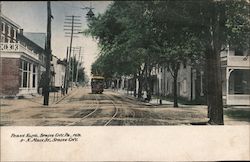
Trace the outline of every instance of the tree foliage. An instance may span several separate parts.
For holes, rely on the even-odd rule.
[[[82,66],[82,64],[78,59],[77,61],[76,57],[71,57],[70,62],[70,70],[69,81],[72,81],[72,76],[73,78],[73,82],[77,82],[81,83],[85,82],[85,70]],[[77,81],[76,79],[77,76]],[[78,72],[78,76],[77,74]]]
[[[175,94],[177,91],[177,83],[178,71],[181,63],[198,64],[205,60],[206,64],[206,74],[208,79],[207,88],[209,116],[211,123],[219,124],[223,124],[223,113],[220,57],[220,53],[228,44],[234,46],[249,48],[249,33],[250,29],[249,8],[249,2],[246,0],[214,0],[198,1],[194,0],[186,1],[179,0],[177,1],[168,0],[164,1],[116,1],[112,3],[105,13],[89,21],[89,29],[85,32],[91,35],[98,40],[101,51],[99,57],[92,66],[92,72],[101,74],[110,77],[118,77],[122,75],[131,75],[139,80],[139,97],[142,89],[146,89],[150,98],[152,88],[150,83],[152,78],[151,73],[153,67],[160,65],[168,68],[172,75],[175,81]],[[176,99],[175,106],[178,106]],[[174,97],[177,98],[177,93]]]

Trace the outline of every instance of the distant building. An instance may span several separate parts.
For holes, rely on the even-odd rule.
[[[52,72],[51,81],[51,86],[57,89],[59,89],[63,87],[64,85],[65,74],[66,66],[66,62],[65,60],[61,60],[55,56],[53,54],[51,64],[51,74]]]
[[[0,96],[15,96],[29,94],[37,94],[39,78],[41,74],[41,70],[44,66],[45,60],[45,52],[44,47],[41,47],[23,35],[23,31],[20,26],[2,14],[1,15],[0,23],[1,25],[1,29],[0,58],[1,71],[0,72]]]
[[[243,50],[233,47],[229,48],[228,46],[227,50],[221,52],[222,83],[223,99],[224,105],[250,105],[250,61],[249,50]],[[182,63],[180,69],[178,73],[177,86],[177,95],[180,97],[189,101],[206,101],[206,82],[210,79],[205,77],[205,71],[204,67],[193,67],[189,65],[183,65]],[[167,68],[158,67],[154,69],[155,78],[154,85],[154,95],[173,96],[173,78]]]
[[[184,100],[191,101],[196,101],[201,103],[205,101],[205,83],[204,70],[189,65],[181,64],[178,72],[177,83],[177,96],[183,98]],[[173,96],[174,90],[174,80],[171,74],[167,68],[159,67],[154,69],[155,76],[154,79],[153,93],[156,95],[165,96]]]
[[[223,93],[223,98],[226,105],[250,105],[250,50],[248,49],[243,50],[243,49],[235,47],[230,47],[228,46],[226,51],[221,52],[222,75]]]

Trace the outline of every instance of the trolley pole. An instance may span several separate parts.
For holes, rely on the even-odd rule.
[[[46,70],[45,81],[45,85],[43,91],[44,89],[44,101],[43,105],[49,105],[49,92],[50,76],[50,69],[51,53],[51,17],[52,19],[51,10],[51,5],[49,0],[47,3],[47,33],[46,50]]]

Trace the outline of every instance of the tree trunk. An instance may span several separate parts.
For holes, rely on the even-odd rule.
[[[179,69],[176,70],[175,68],[173,77],[174,81],[174,107],[178,107],[178,99],[177,90],[178,92],[177,84],[178,70]]]
[[[152,77],[150,77],[152,76],[148,77],[148,83],[147,96],[148,101],[150,101],[152,97],[153,88],[152,83]]]
[[[208,47],[209,55],[207,56],[209,65],[208,70],[211,70],[208,72],[208,76],[209,82],[208,80],[209,95],[208,99],[209,99],[208,103],[209,117],[210,118],[209,123],[212,124],[219,125],[223,125],[224,123],[223,114],[223,110],[222,89],[221,69],[220,54],[221,46],[220,37],[221,33],[220,28],[221,24],[225,23],[223,18],[222,20],[223,14],[221,11],[214,12],[214,14],[211,20],[211,32],[210,38],[211,36],[211,42],[210,42]],[[216,9],[220,10],[222,9],[217,6],[216,5]]]
[[[142,96],[142,88],[143,76],[140,75],[138,78],[139,83],[138,92],[138,98],[139,100]]]
[[[223,110],[222,91],[221,74],[220,59],[220,55],[219,51],[215,50],[212,50],[210,54],[207,61],[208,61],[210,66],[208,72],[208,117],[210,118],[209,123],[212,124],[224,125],[223,118]]]
[[[150,74],[151,74],[151,69],[147,69],[146,72],[146,85],[147,99],[149,102],[151,100],[153,88],[152,85],[152,78]]]
[[[208,62],[210,62],[210,70],[208,70],[208,94],[207,92],[208,100],[208,117],[210,118],[209,123],[214,124],[219,124],[219,125],[223,124],[223,111],[222,92],[221,74],[220,67],[220,62],[219,53],[215,51],[212,51],[209,56],[209,58]]]
[[[136,75],[137,74],[135,74],[133,79],[134,83],[133,89],[134,87],[134,93],[133,94],[135,98],[136,96],[136,77],[137,79]]]
[[[206,89],[207,103],[208,109],[207,107],[208,112],[207,117],[210,118],[211,106],[210,102],[212,101],[211,95],[211,91],[213,84],[211,81],[213,80],[209,78],[213,77],[212,76],[211,72],[215,70],[211,70],[212,67],[213,69],[212,62],[211,56],[210,56],[212,51],[210,49],[210,51],[207,49],[205,54],[206,58],[206,74],[205,72],[206,76]]]

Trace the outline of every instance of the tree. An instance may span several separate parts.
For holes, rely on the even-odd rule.
[[[211,1],[195,4],[200,7],[195,7],[200,10],[193,13],[194,18],[193,22],[197,24],[200,23],[201,28],[196,33],[202,41],[206,50],[205,51],[207,66],[207,74],[208,82],[207,86],[208,106],[208,115],[210,119],[210,124],[223,124],[223,113],[222,90],[221,76],[220,53],[223,49],[224,50],[227,44],[231,44],[245,46],[247,41],[249,38],[250,25],[249,16],[249,2],[242,0],[240,1]],[[201,22],[194,22],[198,20]]]
[[[151,98],[152,87],[150,83],[152,68],[158,64],[167,65],[168,69],[172,72],[175,83],[175,101],[174,106],[177,106],[177,80],[179,67],[180,63],[195,59],[202,60],[204,56],[206,61],[207,89],[207,96],[210,124],[223,124],[223,111],[220,58],[220,52],[225,48],[227,44],[232,44],[248,48],[250,26],[249,15],[249,2],[245,0],[232,1],[218,0],[197,1],[193,0],[189,1],[174,1],[169,0],[165,1],[142,1],[127,2],[115,1],[104,14],[89,22],[89,33],[97,39],[101,48],[101,58],[95,63],[94,67],[99,67],[103,72],[105,68],[110,75],[119,75],[130,74],[139,80],[139,92],[138,97],[140,97],[140,93],[143,86],[147,90],[148,98]]]
[[[181,64],[186,64],[191,62],[195,59],[199,59],[203,56],[202,53],[202,48],[197,38],[190,29],[190,24],[187,20],[188,13],[186,13],[186,4],[179,1],[157,1],[153,3],[153,7],[150,7],[148,12],[151,13],[151,31],[155,32],[154,42],[154,46],[151,46],[151,50],[156,51],[154,52],[159,54],[156,58],[156,64],[159,64],[161,66],[166,67],[171,74],[173,78],[174,82],[174,107],[178,107],[177,94],[177,83],[178,73]]]
[[[74,81],[76,82],[76,76],[78,77],[78,80],[77,80],[80,84],[81,83],[85,82],[85,72],[83,66],[82,68],[82,63],[77,60],[76,61],[76,57],[71,57],[70,61],[70,65],[71,69],[70,71],[69,80],[74,82]],[[78,76],[77,76],[77,72],[78,72]],[[73,76],[73,80],[72,78]],[[78,67],[78,70],[77,69]]]
[[[92,67],[93,70],[99,67],[99,70],[102,69],[103,73],[110,73],[117,76],[126,75],[133,75],[135,79],[137,78],[139,82],[138,98],[140,98],[144,79],[149,77],[151,73],[152,66],[155,62],[154,59],[155,57],[150,56],[150,46],[153,42],[152,32],[147,28],[149,21],[150,16],[146,12],[149,5],[148,2],[143,3],[137,2],[114,2],[113,4],[105,14],[101,16],[99,15],[96,19],[92,19],[89,24],[90,29],[85,33],[92,33],[90,34],[99,40],[99,44],[101,48],[101,54],[99,58]],[[109,57],[112,61],[108,60]],[[150,92],[146,93],[150,95]],[[149,90],[148,88],[145,89]]]

